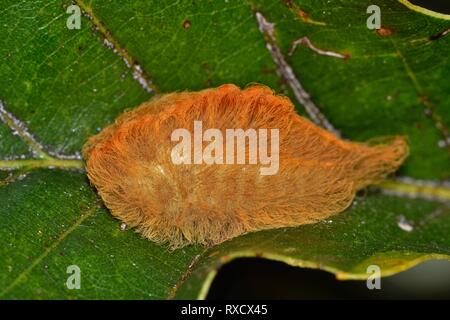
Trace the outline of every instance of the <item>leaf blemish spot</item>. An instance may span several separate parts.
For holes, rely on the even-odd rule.
[[[404,231],[409,232],[413,231],[414,227],[412,222],[407,219],[406,218],[405,216],[401,215],[400,214],[397,218],[397,223],[398,227]]]
[[[444,148],[450,145],[450,138],[448,138],[444,140],[442,139],[438,141],[438,147],[440,148]]]
[[[184,29],[189,29],[191,26],[191,21],[187,19],[183,21],[182,26]]]
[[[288,0],[289,1],[285,1],[286,6],[303,22],[309,24],[322,26],[326,25],[326,23],[319,21],[314,20],[310,18],[309,14],[292,1]]]
[[[390,36],[393,35],[394,32],[393,29],[385,26],[382,26],[378,29],[376,29],[376,32],[379,36],[384,37]]]
[[[439,39],[449,34],[450,32],[450,28],[449,28],[445,30],[429,37],[430,42],[431,41],[434,41]]]

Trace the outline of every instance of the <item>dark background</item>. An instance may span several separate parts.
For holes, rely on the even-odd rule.
[[[254,258],[242,258],[225,265],[221,270],[213,282],[207,299],[450,299],[450,261],[440,260],[431,260],[393,276],[381,278],[381,290],[369,290],[366,285],[366,281],[348,280],[344,281],[336,280],[333,274],[323,271],[289,266],[280,262]]]
[[[224,266],[213,282],[207,298],[212,299],[344,299],[352,298],[357,299],[450,299],[450,262],[433,260],[423,263],[409,270],[390,277],[381,278],[381,290],[368,290],[365,281],[339,281],[331,274],[324,271],[299,268],[289,266],[284,263],[254,258],[246,258],[236,260]],[[450,0],[413,0],[409,2],[439,12],[450,14]]]
[[[450,14],[450,1],[448,0],[410,0],[411,3],[421,6],[428,9],[443,13]]]

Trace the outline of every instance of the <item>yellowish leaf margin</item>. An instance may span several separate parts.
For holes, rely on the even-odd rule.
[[[450,20],[450,14],[445,14],[430,10],[413,4],[407,0],[398,0],[399,2],[407,7],[412,10],[423,14],[431,16],[437,18],[446,20]]]

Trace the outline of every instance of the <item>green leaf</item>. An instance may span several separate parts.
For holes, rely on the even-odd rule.
[[[256,256],[283,261],[291,265],[328,270],[341,279],[365,279],[367,266],[379,264],[383,276],[399,272],[424,260],[437,258],[450,259],[450,188],[443,181],[450,178],[450,149],[445,141],[449,136],[450,118],[449,45],[449,16],[435,17],[411,10],[402,4],[391,1],[324,1],[310,0],[277,2],[269,1],[152,1],[134,0],[124,3],[103,0],[75,2],[84,12],[79,30],[66,28],[68,1],[3,1],[0,5],[0,57],[0,101],[0,190],[0,298],[80,299],[95,298],[204,298],[219,266],[237,257]],[[267,47],[268,42],[280,52],[317,107],[345,138],[359,140],[385,135],[401,134],[409,136],[411,154],[399,174],[408,178],[390,181],[357,197],[351,208],[329,220],[299,227],[264,231],[245,235],[211,248],[193,246],[173,251],[142,238],[131,230],[121,230],[120,222],[111,217],[87,179],[79,153],[85,140],[109,124],[125,109],[135,107],[158,92],[196,90],[228,83],[245,86],[253,82],[263,83],[292,98],[300,114],[309,116],[297,99],[291,83],[278,73],[279,67]],[[392,34],[383,36],[366,26],[367,7],[376,3],[381,9],[382,26]],[[301,44],[290,56],[293,41],[306,36],[315,48],[349,56],[347,60],[326,56]],[[66,285],[72,264],[81,269],[81,288],[71,290]],[[272,40],[256,20],[256,11],[275,26]]]

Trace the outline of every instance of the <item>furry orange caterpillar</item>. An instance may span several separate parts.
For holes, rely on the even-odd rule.
[[[265,229],[295,226],[319,221],[342,211],[348,207],[358,190],[382,179],[401,165],[408,153],[408,147],[403,137],[395,136],[375,145],[343,141],[298,115],[288,98],[274,95],[273,91],[264,86],[256,85],[242,90],[233,85],[224,85],[217,88],[200,91],[168,94],[157,97],[122,115],[111,125],[89,139],[83,150],[89,178],[112,213],[128,225],[136,228],[144,236],[158,243],[165,243],[174,248],[196,243],[205,245],[216,244],[244,233]],[[194,121],[202,121],[204,128],[216,128],[223,132],[228,128],[274,128],[279,129],[279,172],[274,175],[259,175],[260,164],[174,164],[171,159],[171,153],[174,143],[171,139],[171,133],[178,128],[184,128],[192,131]]]

